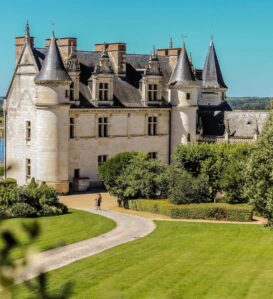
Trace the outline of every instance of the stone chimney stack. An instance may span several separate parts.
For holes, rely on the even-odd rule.
[[[95,46],[95,50],[99,52],[103,51],[105,45],[107,49],[110,57],[113,63],[114,68],[116,73],[119,75],[126,75],[126,43],[109,43],[105,44],[96,44]]]
[[[172,48],[168,49],[158,49],[157,51],[157,55],[160,56],[169,56],[169,61],[173,69],[175,68],[177,61],[181,51],[181,48]]]
[[[64,62],[70,55],[70,54],[77,51],[77,38],[69,37],[67,38],[61,38],[57,39],[57,44],[63,60]],[[48,48],[50,44],[51,39],[46,39],[46,47]]]
[[[16,55],[16,63],[17,63],[21,55],[23,49],[26,42],[26,37],[24,36],[20,36],[22,37],[16,37],[15,39]],[[34,46],[34,37],[30,37],[30,44],[33,49]]]

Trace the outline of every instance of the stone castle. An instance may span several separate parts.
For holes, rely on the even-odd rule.
[[[158,158],[170,164],[172,155],[178,145],[201,141],[220,142],[252,141],[256,139],[267,117],[267,112],[250,112],[232,111],[226,100],[227,86],[224,82],[213,41],[211,41],[203,70],[194,67],[184,44],[182,48],[154,49],[151,55],[135,54],[127,54],[125,43],[108,43],[95,45],[95,51],[77,51],[77,38],[55,38],[54,34],[46,41],[46,48],[34,48],[34,38],[30,35],[28,23],[24,37],[16,37],[16,66],[5,101],[6,151],[5,159],[6,177],[13,177],[21,184],[25,184],[33,177],[39,182],[45,182],[54,187],[61,193],[68,193],[71,188],[82,191],[101,182],[98,177],[98,167],[111,157],[123,151],[136,151],[147,152],[151,158]]]

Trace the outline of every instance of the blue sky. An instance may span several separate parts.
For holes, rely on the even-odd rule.
[[[187,35],[187,51],[192,52],[194,65],[199,68],[203,66],[208,47],[211,33],[213,35],[224,78],[229,88],[228,95],[233,96],[273,96],[273,0],[193,0],[153,1],[143,0],[131,1],[117,0],[113,1],[73,0],[60,1],[56,0],[37,1],[29,0],[13,0],[9,1],[1,1],[0,36],[0,95],[5,95],[9,83],[15,66],[15,58],[14,37],[24,34],[25,20],[29,19],[31,30],[31,34],[35,36],[35,46],[42,47],[45,43],[45,39],[51,36],[51,21],[55,22],[56,37],[74,36],[78,38],[78,49],[83,50],[92,50],[96,42],[127,42],[127,52],[134,53],[149,53],[154,45],[158,48],[168,47],[169,41],[169,34],[173,36],[174,46],[182,46],[181,35]]]

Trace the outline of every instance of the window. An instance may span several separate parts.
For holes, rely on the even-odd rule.
[[[153,116],[149,116],[151,117],[148,117],[148,135],[151,136],[157,135],[157,117]]]
[[[223,91],[222,96],[222,101],[225,101],[225,93]]]
[[[74,169],[74,178],[78,179],[79,177],[80,179],[80,169]]]
[[[70,97],[69,95],[70,101],[72,101],[74,100],[74,83],[71,83],[70,88]]]
[[[29,178],[31,177],[31,160],[30,159],[26,159],[26,177]]]
[[[186,94],[186,99],[189,100],[191,99],[191,94],[189,93]]]
[[[157,152],[149,152],[148,155],[150,159],[157,159]]]
[[[69,98],[69,90],[66,89],[65,92],[65,98]]]
[[[71,139],[75,138],[75,118],[70,118],[70,137]]]
[[[104,164],[107,160],[107,155],[101,155],[99,156],[98,157],[98,166],[100,166]]]
[[[151,101],[156,101],[157,99],[158,85],[154,84],[149,84],[148,87],[148,100]]]
[[[188,132],[187,137],[187,141],[190,142],[191,140],[191,136]]]
[[[101,137],[108,137],[108,118],[106,117],[100,117],[98,120],[98,136]]]
[[[26,140],[29,141],[31,140],[31,122],[30,121],[26,121]]]
[[[99,83],[99,100],[103,101],[107,101],[108,99],[108,93],[109,87],[108,83]]]

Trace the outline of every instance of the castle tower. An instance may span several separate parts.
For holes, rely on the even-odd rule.
[[[71,79],[66,71],[53,33],[48,51],[41,69],[35,79],[38,93],[36,106],[37,110],[37,119],[36,123],[37,131],[37,151],[39,154],[37,157],[37,168],[36,179],[40,182],[45,182],[49,185],[53,186],[59,193],[66,193],[69,191],[68,170],[68,149],[69,127],[69,100],[68,93],[71,82]]]
[[[185,144],[196,141],[197,108],[197,103],[199,96],[199,91],[200,89],[198,84],[194,77],[184,42],[184,44],[178,60],[169,82],[169,90],[170,102],[172,106],[171,119],[171,152],[173,153],[178,145],[182,143]]]
[[[202,98],[199,104],[202,105],[210,105],[217,106],[221,104],[225,101],[225,96],[227,89],[227,87],[224,81],[215,48],[213,40],[211,40],[208,53],[206,59],[202,75],[203,81],[203,85]]]

